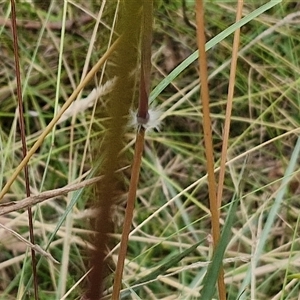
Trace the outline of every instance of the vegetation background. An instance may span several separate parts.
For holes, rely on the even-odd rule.
[[[299,209],[298,138],[300,121],[299,66],[300,49],[299,36],[299,2],[282,1],[242,27],[230,134],[228,159],[222,203],[221,224],[225,222],[231,200],[239,201],[224,259],[225,280],[229,299],[299,299]],[[201,285],[213,252],[209,237],[211,229],[206,180],[206,168],[201,121],[202,109],[199,99],[199,81],[196,63],[183,65],[183,70],[175,79],[166,76],[196,50],[195,8],[194,1],[164,0],[155,11],[153,47],[152,89],[158,86],[166,79],[169,84],[152,102],[163,111],[161,129],[147,134],[133,225],[123,279],[126,299],[199,299]],[[55,1],[18,2],[17,8],[19,45],[27,140],[29,149],[57,111],[76,87],[87,70],[93,66],[109,46],[111,33],[115,23],[116,1],[68,1],[64,5]],[[93,219],[90,191],[86,189],[83,193],[74,192],[56,197],[33,207],[36,243],[49,251],[59,264],[38,255],[38,271],[40,299],[80,299],[85,286],[80,282],[88,270],[86,262],[90,236],[89,224]],[[93,102],[86,106],[71,110],[46,139],[29,162],[31,194],[56,189],[80,181],[92,165],[91,141],[104,135],[105,115],[93,115]],[[0,182],[3,186],[23,157],[17,120],[15,91],[16,85],[11,29],[7,20],[10,14],[9,0],[0,3]],[[28,239],[27,212],[18,210],[1,216],[0,245],[0,299],[32,299],[32,287],[26,287],[32,271],[26,243],[18,239],[8,228]],[[215,42],[208,52],[209,80],[216,168],[219,164],[226,105],[233,34]],[[212,39],[235,22],[235,3],[224,1],[205,1],[206,40]],[[120,240],[126,195],[126,187],[115,210],[112,248]],[[2,201],[7,203],[25,198],[24,177],[20,175]],[[244,4],[243,17],[264,5],[268,1],[248,1]],[[101,87],[100,80],[104,75],[100,72],[80,96],[88,99],[94,87]],[[130,159],[134,140],[134,130],[128,128],[126,150]],[[107,84],[100,95],[98,105],[105,105],[104,94],[110,90]],[[111,252],[112,271],[117,257],[117,250]],[[71,212],[65,210],[72,201],[76,203]],[[252,263],[256,253],[260,253],[257,266]],[[108,275],[107,286],[111,285],[112,278]],[[129,183],[129,172],[124,182]],[[197,249],[190,248],[199,242]],[[61,225],[62,216],[67,218]],[[99,131],[91,130],[94,125]]]

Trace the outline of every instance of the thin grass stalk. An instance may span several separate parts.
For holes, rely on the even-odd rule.
[[[216,248],[220,239],[219,208],[217,203],[216,184],[214,170],[214,159],[213,150],[212,133],[211,129],[212,127],[210,115],[209,102],[208,80],[206,55],[205,46],[205,34],[204,15],[203,0],[197,0],[196,5],[197,40],[199,52],[199,66],[200,70],[201,92],[201,96],[203,111],[203,124],[205,149],[207,164],[209,196],[211,216],[212,232],[214,251]],[[219,298],[222,300],[226,300],[226,292],[224,280],[224,272],[222,267],[220,267],[218,282]]]
[[[119,298],[122,282],[122,277],[127,250],[128,243],[131,227],[133,216],[134,206],[136,197],[136,193],[139,180],[139,176],[144,144],[144,139],[145,131],[142,125],[138,130],[136,139],[134,155],[134,159],[132,167],[130,184],[128,193],[127,204],[126,208],[124,221],[119,253],[118,260],[115,273],[112,297],[113,300],[118,300]]]
[[[103,177],[100,176],[89,179],[87,179],[79,183],[71,184],[64,187],[52,190],[50,190],[25,198],[16,202],[11,202],[3,204],[5,205],[0,205],[0,216],[16,211],[23,209],[24,209],[47,200],[53,199],[55,198],[69,193],[91,185],[99,181]]]
[[[10,187],[16,178],[28,162],[32,156],[41,145],[46,137],[51,131],[60,118],[76,98],[81,91],[94,77],[94,76],[113,52],[114,52],[118,45],[122,36],[112,44],[112,45],[104,54],[86,76],[84,80],[80,83],[62,107],[47,126],[43,132],[23,159],[11,176],[3,188],[0,193],[0,202],[8,191]]]
[[[150,87],[151,65],[151,54],[152,34],[153,12],[153,1],[145,0],[143,2],[142,25],[141,58],[140,89],[139,100],[139,104],[137,116],[137,120],[140,125],[137,132],[135,147],[134,158],[132,169],[126,209],[118,259],[115,275],[113,288],[112,299],[115,300],[119,299],[122,282],[122,277],[127,250],[129,237],[133,216],[134,207],[139,178],[140,168],[144,145],[144,140],[145,130],[142,125],[147,123],[149,120],[148,106]]]
[[[65,230],[66,235],[63,242],[63,246],[61,264],[59,275],[58,283],[56,291],[56,299],[60,299],[65,292],[67,283],[65,279],[67,276],[70,254],[69,256],[70,248],[70,238],[72,226],[72,215],[73,214],[69,213],[66,219],[65,225],[66,231]],[[58,102],[61,90],[60,87],[62,67],[65,36],[66,19],[68,3],[64,1],[62,12],[62,18],[61,35],[59,49],[59,54],[57,76],[56,90],[54,111],[54,115],[58,114],[57,113],[58,107]],[[50,150],[48,154],[47,161],[47,166],[44,173],[43,178],[43,182],[46,177],[48,166],[50,162],[50,158],[52,157],[53,145],[55,145],[55,138],[56,126],[54,126],[52,130],[51,139],[51,145]],[[73,176],[72,168],[74,166],[70,158],[69,164],[69,168],[68,175],[69,179],[68,182],[71,181],[70,177]],[[69,148],[69,153],[72,153],[73,149],[73,145],[71,141]],[[70,138],[72,142],[73,135],[73,127],[71,127]],[[67,200],[67,205],[69,204],[71,195],[68,195]],[[76,158],[72,161],[76,163]]]
[[[227,156],[228,143],[230,127],[231,114],[233,102],[234,88],[235,84],[236,70],[238,55],[239,44],[240,38],[240,27],[234,32],[234,38],[233,45],[231,65],[229,82],[227,103],[224,128],[222,149],[220,166],[220,170],[218,184],[218,190],[217,197],[218,207],[221,206],[223,190],[225,173]],[[236,23],[241,19],[242,15],[243,4],[243,0],[237,0],[237,4]]]
[[[14,53],[16,74],[17,88],[17,94],[19,114],[19,120],[20,132],[22,144],[22,148],[23,158],[26,157],[27,153],[26,136],[24,120],[23,104],[22,93],[19,56],[18,45],[17,26],[16,21],[16,12],[15,1],[11,0],[12,27]],[[32,265],[33,276],[34,288],[34,296],[36,300],[38,299],[38,287],[36,265],[36,257],[35,250],[31,247]],[[35,243],[33,227],[33,219],[31,207],[29,205],[27,209],[28,213],[28,219],[30,242],[34,245]],[[28,167],[27,162],[24,166],[26,196],[30,198],[30,188]]]
[[[140,88],[140,98],[138,112],[138,118],[141,123],[145,122],[146,124],[149,119],[148,108],[150,86],[151,66],[151,55],[152,35],[153,13],[153,1],[145,0],[143,2],[143,18],[142,23],[143,29],[142,36],[142,42],[141,49],[142,47],[141,56],[141,65]]]

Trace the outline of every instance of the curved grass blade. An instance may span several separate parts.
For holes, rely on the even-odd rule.
[[[212,261],[208,268],[207,272],[203,280],[203,288],[201,294],[200,300],[211,300],[214,295],[216,291],[216,284],[218,277],[219,270],[223,260],[224,255],[230,236],[231,230],[235,216],[239,200],[233,197],[227,216],[223,231],[218,245],[216,248]]]
[[[72,210],[75,205],[83,194],[84,188],[81,188],[75,192],[73,197],[66,209],[64,213],[61,217],[57,224],[55,229],[48,239],[48,243],[44,249],[45,249],[46,252],[48,249],[55,237],[57,232],[64,222],[67,216]],[[93,178],[95,175],[102,162],[103,161],[99,159],[98,163],[96,165],[91,171],[87,177],[87,179]],[[27,284],[22,297],[22,300],[25,300],[28,290],[33,278],[31,277]],[[38,262],[37,264],[37,268],[40,266],[42,257],[41,257]]]
[[[248,23],[266,11],[270,9],[276,5],[282,2],[282,0],[277,0],[275,1],[271,1],[263,5],[249,14],[239,21],[233,24],[223,31],[206,43],[205,50],[207,51],[234,32],[238,28],[239,28]],[[191,64],[198,58],[198,49],[188,57],[154,88],[150,95],[150,99],[149,100],[151,104],[169,84],[181,73]]]
[[[267,215],[267,219],[260,237],[254,259],[254,263],[251,265],[254,267],[256,266],[262,253],[270,232],[273,224],[277,216],[284,198],[286,192],[288,188],[288,184],[292,177],[295,168],[296,168],[298,159],[300,154],[300,138],[299,136],[296,145],[294,149],[289,163],[283,178],[281,186],[276,196],[274,203],[271,208]],[[255,271],[249,266],[247,273],[243,282],[240,288],[239,294],[241,294],[250,283],[251,277],[251,273]],[[245,299],[247,293],[244,293],[239,299]]]
[[[186,249],[182,252],[176,255],[169,260],[165,263],[159,266],[152,272],[141,278],[132,284],[130,289],[134,291],[136,291],[142,287],[143,287],[142,283],[146,283],[156,278],[160,275],[163,275],[166,271],[172,267],[176,266],[180,261],[194,251],[201,244],[205,242],[205,238],[192,246]],[[131,292],[130,290],[126,290],[122,292],[121,293],[121,299],[127,299]]]

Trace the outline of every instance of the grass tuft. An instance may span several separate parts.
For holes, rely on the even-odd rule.
[[[205,28],[209,91],[216,179],[219,174],[231,59],[233,51],[233,32],[241,26],[241,33],[231,117],[220,219],[222,255],[216,260],[212,255],[211,232],[204,139],[202,130],[203,106],[199,101],[199,90],[194,2],[188,1],[183,9],[181,0],[157,4],[154,14],[150,103],[162,111],[160,131],[154,130],[145,135],[145,146],[132,225],[122,281],[121,298],[127,299],[199,299],[208,287],[204,279],[213,265],[223,263],[227,299],[298,299],[299,289],[299,173],[298,169],[299,141],[299,64],[298,3],[285,1],[244,2],[241,21],[235,23],[236,3],[221,1],[205,1]],[[48,0],[45,6],[38,5],[39,1],[17,3],[17,19],[26,139],[28,149],[35,147],[28,160],[30,189],[33,197],[29,201],[43,201],[33,205],[35,243],[50,254],[60,265],[37,253],[37,269],[39,284],[39,299],[80,299],[86,290],[89,269],[87,263],[89,253],[94,248],[90,242],[91,226],[97,213],[92,207],[92,190],[86,187],[96,175],[91,169],[94,161],[91,140],[101,140],[107,132],[106,125],[109,120],[104,111],[109,103],[101,91],[107,82],[117,80],[108,71],[114,67],[114,60],[102,61],[101,70],[94,73],[83,89],[77,90],[69,104],[92,99],[84,109],[69,109],[60,123],[55,118],[70,96],[101,57],[109,54],[117,37],[114,32],[118,14],[117,1],[102,1],[100,6],[94,1],[66,1],[64,9],[55,1]],[[2,189],[0,210],[1,236],[0,283],[0,299],[32,299],[33,293],[30,251],[26,243],[15,238],[15,233],[29,241],[26,206],[17,206],[25,203],[25,176],[18,173],[7,190],[2,190],[22,162],[22,149],[17,121],[16,79],[10,22],[11,9],[8,0],[0,5],[0,182]],[[126,127],[123,150],[124,162],[118,174],[122,174],[123,182],[113,209],[114,230],[107,248],[108,268],[105,280],[105,296],[110,297],[124,218],[124,210],[130,178],[129,168],[131,163],[135,134],[132,128]],[[237,206],[234,213],[231,209],[232,199],[236,199]],[[96,113],[96,105],[104,110]],[[228,217],[232,224],[226,228]],[[216,298],[218,294],[213,292],[211,297]]]

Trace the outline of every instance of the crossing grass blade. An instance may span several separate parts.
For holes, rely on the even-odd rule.
[[[130,290],[128,290],[121,292],[121,299],[127,299],[126,296],[127,298],[130,294],[132,289],[135,292],[139,289],[143,287],[143,283],[147,284],[146,283],[157,278],[160,275],[164,275],[167,270],[178,265],[179,262],[190,254],[197,249],[197,247],[205,242],[205,240],[201,240],[192,246],[186,249],[182,252],[176,255],[175,255],[171,258],[165,263],[159,266],[149,274],[148,274],[142,278],[132,283]]]
[[[271,1],[263,5],[257,9],[250,13],[239,21],[233,24],[217,35],[206,43],[205,50],[207,51],[219,43],[227,37],[236,31],[237,28],[239,28],[248,23],[266,11],[277,5],[283,1],[281,0],[277,0],[275,1]],[[169,84],[180,74],[191,65],[194,61],[198,59],[198,49],[188,57],[180,64],[166,77],[154,88],[150,95],[150,103],[152,103]]]
[[[211,300],[215,294],[216,290],[216,283],[218,279],[219,270],[223,260],[224,254],[230,238],[231,230],[234,221],[236,217],[236,213],[239,201],[234,196],[231,202],[230,207],[227,213],[227,217],[225,223],[220,239],[218,246],[217,246],[211,263],[208,267],[207,272],[203,280],[203,288],[201,291],[201,295],[200,300]]]

